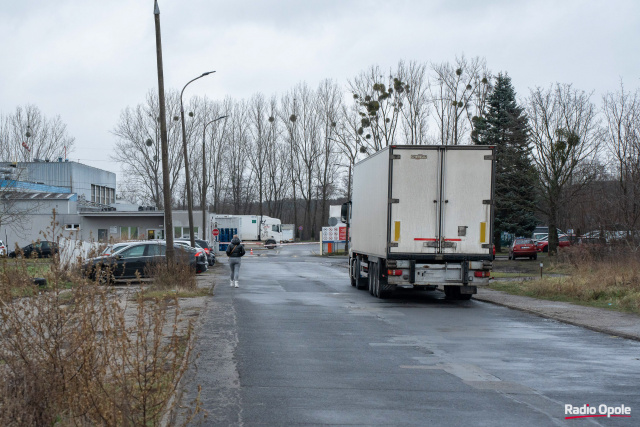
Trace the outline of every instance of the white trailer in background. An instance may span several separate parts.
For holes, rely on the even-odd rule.
[[[281,242],[285,242],[290,243],[295,241],[295,224],[282,224],[281,227],[282,233]]]
[[[213,221],[221,223],[232,220],[237,221],[238,235],[242,241],[263,241],[267,239],[272,238],[279,242],[282,235],[280,219],[274,218],[264,215],[213,215]]]
[[[447,297],[454,299],[470,299],[479,286],[488,284],[492,266],[492,250],[494,146],[419,146],[388,146],[354,166],[352,202],[344,205],[343,214],[345,221],[350,213],[351,245],[349,261],[351,284],[360,288],[368,288],[373,295],[383,298],[396,287],[430,289],[442,286]]]

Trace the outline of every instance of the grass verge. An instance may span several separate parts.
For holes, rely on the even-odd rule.
[[[622,248],[614,248],[586,247],[582,246],[562,250],[554,264],[553,271],[569,273],[565,276],[557,277],[546,277],[514,282],[496,282],[491,284],[490,288],[512,294],[542,299],[567,302],[582,305],[640,314],[640,254],[633,251],[627,251]],[[494,274],[494,277],[516,277],[511,274],[527,274],[525,273],[504,272]]]

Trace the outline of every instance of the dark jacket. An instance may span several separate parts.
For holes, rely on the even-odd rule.
[[[230,257],[241,257],[245,255],[245,251],[244,246],[243,246],[238,238],[234,238],[228,246],[226,250],[227,255]]]

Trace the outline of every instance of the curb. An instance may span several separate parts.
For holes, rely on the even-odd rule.
[[[525,312],[544,318],[555,320],[564,323],[585,328],[593,331],[636,341],[640,341],[640,317],[632,314],[618,312],[592,307],[585,307],[573,304],[554,301],[540,300],[533,298],[508,294],[503,292],[489,289],[482,289],[483,295],[479,293],[473,296],[473,299],[494,304],[500,306]],[[592,323],[594,319],[608,319],[608,321],[614,323],[620,320],[626,320],[637,325],[638,332],[630,332],[614,326],[604,326]],[[553,304],[557,307],[566,307],[568,311],[581,312],[578,320],[566,318],[543,308],[542,305]],[[508,299],[519,299],[519,302],[508,301]]]

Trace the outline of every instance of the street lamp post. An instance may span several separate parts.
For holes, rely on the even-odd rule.
[[[204,240],[207,240],[204,234],[206,231],[206,214],[205,210],[206,202],[206,193],[208,181],[206,178],[206,163],[205,146],[205,142],[206,130],[207,126],[217,121],[229,117],[226,115],[217,118],[205,124],[203,129],[202,150],[202,215],[203,237]]]
[[[190,233],[190,243],[193,248],[195,245],[194,226],[193,219],[193,203],[190,178],[188,156],[186,137],[185,122],[184,116],[183,99],[182,99],[184,91],[189,84],[196,80],[215,72],[214,70],[210,72],[206,72],[199,76],[189,81],[183,88],[180,95],[180,108],[182,127],[183,151],[185,167],[185,176],[187,192],[188,214]]]

